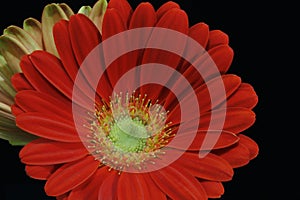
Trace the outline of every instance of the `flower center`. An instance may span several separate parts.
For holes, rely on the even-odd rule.
[[[153,105],[146,95],[142,97],[141,95],[137,96],[134,92],[130,97],[128,93],[125,95],[114,95],[111,99],[110,103],[103,103],[103,105],[95,105],[95,114],[91,114],[92,118],[88,122],[87,126],[89,130],[87,138],[88,147],[93,156],[104,164],[109,166],[117,170],[122,171],[128,168],[142,169],[146,168],[148,163],[156,163],[152,160],[158,158],[160,154],[165,153],[161,151],[162,147],[166,146],[171,138],[173,138],[172,131],[169,127],[170,123],[166,123],[166,119],[167,113],[162,106],[157,103]]]
[[[121,151],[128,152],[138,152],[142,151],[146,147],[146,143],[148,136],[147,131],[142,121],[137,118],[131,119],[131,117],[125,117],[112,125],[108,138],[110,139],[115,146],[115,147]]]

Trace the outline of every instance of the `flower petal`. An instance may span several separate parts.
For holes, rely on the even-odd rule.
[[[186,152],[173,164],[179,169],[181,168],[186,170],[191,174],[202,179],[210,180],[215,181],[227,181],[231,180],[233,175],[233,171],[232,167],[228,164],[228,162],[220,157],[210,153],[208,154],[203,158],[199,158],[199,154],[197,153],[192,153]]]
[[[33,88],[26,78],[23,73],[18,73],[14,75],[13,75],[11,79],[12,85],[13,85],[15,90],[17,91],[28,90],[33,90]]]
[[[86,57],[91,51],[93,49],[101,42],[101,36],[97,28],[89,18],[82,14],[77,14],[70,17],[69,25],[70,37],[74,53],[75,56],[79,65],[80,66]]]
[[[164,15],[161,18],[157,23],[156,26],[157,27],[169,29],[180,32],[184,34],[188,34],[188,18],[186,13],[182,10],[175,8],[173,8]],[[144,51],[142,60],[142,64],[153,63],[157,63],[165,65],[176,69],[179,64],[181,60],[181,57],[171,52],[161,50],[157,49],[151,49],[149,48]],[[184,52],[185,40],[178,43],[173,42],[174,38],[169,36],[168,32],[158,32],[162,35],[158,35],[156,31],[149,37],[148,43],[153,44],[159,44],[163,46],[169,46],[171,42],[176,46],[171,48],[177,48],[179,52]],[[154,86],[152,90],[141,88],[141,93],[146,93],[152,99],[163,99],[166,94],[162,87],[158,87]],[[169,84],[172,84],[174,78],[172,77],[166,77],[166,82],[172,82]],[[141,80],[147,79],[147,77],[140,77]]]
[[[22,56],[26,54],[27,54],[31,53],[17,40],[8,36],[3,35],[1,36],[0,37],[0,53],[5,59],[8,65],[13,72],[14,73],[16,73],[21,72],[19,64]]]
[[[230,42],[229,41],[228,35],[223,32],[219,30],[213,30],[211,31],[210,31],[209,35],[209,39],[207,47],[207,49],[210,49],[219,45],[227,44],[226,45]]]
[[[139,28],[140,27],[153,27],[155,24],[157,20],[155,11],[153,7],[150,3],[140,3],[135,10],[132,15],[130,22],[129,29]],[[142,19],[144,20],[141,20]]]
[[[48,82],[40,73],[35,67],[32,63],[29,57],[29,55],[25,55],[24,57],[23,55],[20,65],[24,75],[32,87],[39,92],[48,94],[56,98],[64,98],[60,92],[55,88],[54,89],[53,85]]]
[[[224,159],[234,168],[236,168],[244,166],[248,164],[250,160],[250,154],[249,150],[246,146],[241,143],[237,143],[234,147],[224,148],[226,149],[213,150],[213,153],[218,155]]]
[[[64,142],[79,142],[81,141],[75,128],[74,123],[64,118],[53,115],[46,113],[39,113],[29,112],[27,113],[21,114],[16,117],[16,122],[17,126],[24,130],[37,136],[38,136],[52,140]]]
[[[59,100],[49,95],[35,91],[30,90],[26,91],[19,91],[15,97],[15,102],[20,108],[26,112],[36,112],[53,114],[59,116],[66,118],[72,118],[72,106],[71,102],[67,101],[62,100],[64,99]]]
[[[138,199],[142,200],[143,199],[151,199],[150,192],[148,188],[149,187],[142,174],[127,173],[123,172],[120,176],[118,183],[118,193],[117,191],[118,196],[118,200]]]
[[[205,84],[203,84],[198,88],[195,91],[197,95],[199,104],[200,112],[203,113],[215,108],[225,101],[226,101],[227,98],[237,90],[241,83],[241,78],[235,75],[229,74],[225,74],[227,75],[220,76],[213,79],[209,81]],[[223,91],[219,88],[220,84],[223,84],[225,91]],[[211,105],[211,101],[213,98],[213,101],[214,105]]]
[[[256,142],[247,136],[242,134],[239,134],[240,141],[239,142],[248,148],[250,155],[250,160],[254,159],[258,154],[259,150],[259,148]]]
[[[166,195],[175,200],[183,200],[187,199],[192,200],[190,199],[201,200],[207,200],[207,196],[205,191],[201,184],[190,174],[181,169],[183,168],[176,169],[172,167],[169,166],[164,168],[150,173],[151,177],[153,180],[157,185]]]
[[[224,188],[221,182],[210,181],[206,181],[204,180],[200,182],[202,183],[201,184],[205,190],[209,198],[220,198],[224,193]]]
[[[258,97],[256,93],[251,85],[247,83],[242,83],[235,93],[230,97],[228,98],[227,102],[227,106],[230,107],[243,107],[251,109],[255,107],[257,105],[258,101]]]
[[[174,8],[180,9],[180,6],[176,3],[172,1],[169,1],[165,3],[161,6],[159,8],[156,13],[157,14],[157,18],[159,19],[166,13],[170,10]]]
[[[29,177],[40,180],[47,180],[50,176],[57,168],[57,166],[53,165],[26,165],[25,168],[26,173]]]
[[[44,44],[43,44],[41,23],[37,20],[33,18],[27,18],[23,23],[23,29],[31,35],[31,36],[42,49],[44,49]]]
[[[72,81],[69,77],[64,69],[64,67],[59,59],[53,55],[44,51],[36,51],[29,55],[29,58],[35,67],[44,77],[46,79],[58,90],[63,94],[70,99],[72,99],[73,82]]]
[[[90,200],[94,199],[98,199],[98,195],[100,187],[103,183],[105,184],[104,180],[110,175],[110,172],[108,167],[102,167],[98,169],[97,170],[93,176],[88,180],[84,183],[77,187],[73,189],[70,193],[68,200],[86,200],[90,199]]]
[[[188,150],[194,151],[205,150],[211,150],[211,148],[216,149],[219,149],[228,147],[238,142],[240,138],[236,135],[230,132],[226,131],[209,130],[207,131],[198,131],[192,143],[188,148]],[[191,138],[186,136],[191,133],[187,132],[176,136],[176,140],[180,142],[178,143],[173,143],[169,144],[169,147],[186,150],[185,148],[182,148],[182,144],[185,144],[186,139],[187,140]],[[207,135],[213,135],[215,134],[217,138],[218,137],[217,141],[212,141],[216,143],[210,146],[212,147],[208,149],[205,147],[207,146],[202,146],[204,140]],[[210,141],[206,141],[207,143]]]
[[[103,19],[102,34],[102,39],[104,40],[114,35],[126,30],[127,29],[124,23],[123,23],[121,15],[117,12],[117,10],[113,8],[108,8],[110,9],[107,9]]]
[[[197,88],[194,89],[198,99],[198,103],[199,107],[200,115],[205,115],[205,113],[213,109],[219,108],[219,105],[223,105],[226,100],[231,94],[235,92],[241,83],[240,77],[233,75],[226,74],[222,76],[218,76],[212,79],[205,84],[203,84]],[[165,107],[170,111],[169,116],[169,120],[176,124],[179,123],[180,117],[180,104],[174,104],[175,99],[171,93],[166,99]],[[190,90],[183,90],[180,94],[182,104],[183,103],[188,104],[191,98],[192,93],[188,93]],[[175,86],[180,84],[182,79],[178,79]],[[223,87],[224,85],[224,90],[219,88],[221,83]],[[212,99],[214,104],[212,106]],[[191,112],[195,112],[192,109]],[[187,120],[192,120],[191,118]]]
[[[128,25],[132,12],[133,12],[131,7],[127,0],[110,0],[107,7],[109,8],[113,8],[117,10],[117,11],[120,15],[122,20],[126,26]]]
[[[62,19],[63,19],[67,20],[68,18],[64,11],[58,4],[52,3],[45,6],[43,11],[42,14],[42,30],[44,45],[44,47],[46,51],[51,53],[56,56],[59,56],[57,52],[56,47],[54,42],[53,33],[52,31],[55,24],[56,23]]]
[[[206,24],[202,22],[196,24],[191,27],[190,26],[189,33],[189,37],[190,37],[196,41],[205,49],[205,48],[207,45],[209,38],[209,26]]]
[[[102,25],[103,17],[107,7],[107,1],[105,0],[98,0],[93,7],[89,15],[89,17],[94,23],[97,27],[100,32],[102,31]]]
[[[63,63],[65,69],[72,80],[75,81],[79,66],[76,60],[71,42],[69,30],[69,21],[65,20],[61,20],[54,25],[53,30],[54,39],[56,46],[58,52],[62,63]]]
[[[41,46],[32,38],[30,34],[29,34],[24,30],[16,26],[12,26],[14,25],[10,26],[4,30],[4,35],[8,36],[9,37],[13,38],[19,41],[30,53],[34,51],[35,50],[41,50],[42,48],[42,46]]]
[[[166,195],[159,189],[148,174],[125,173],[124,173],[122,173],[119,180],[118,185],[118,198],[119,200],[136,199],[147,199],[164,200],[166,199]]]
[[[105,178],[102,185],[101,186],[99,191],[98,198],[100,200],[100,199],[111,200],[117,200],[117,195],[118,182],[120,177],[115,170],[109,173],[111,174]]]
[[[214,110],[215,118],[213,122],[211,122],[216,124],[214,125],[220,125],[221,122],[224,117],[223,115],[225,111],[226,115],[223,130],[224,130],[235,133],[239,133],[247,129],[251,126],[252,126],[255,121],[255,113],[251,110],[246,108],[238,107],[230,107],[226,109],[227,110],[222,109]],[[200,118],[199,130],[206,130],[209,128],[209,124],[211,120],[211,114],[209,111],[208,113],[204,113]]]
[[[64,163],[71,162],[82,158],[88,154],[86,149],[82,143],[67,143],[51,141],[43,139],[38,139],[33,141],[22,148],[19,155],[22,162],[29,165],[48,165]]]
[[[231,47],[227,45],[220,45],[210,49],[208,52],[211,58],[214,62],[217,67],[218,67],[219,71],[221,74],[225,74],[228,70],[233,60],[234,54],[234,53]]]
[[[50,196],[56,196],[61,195],[69,191],[83,183],[90,177],[93,175],[99,166],[99,162],[95,160],[93,156],[88,156],[78,161],[77,161],[70,163],[65,164],[55,171],[49,178],[46,183],[45,188],[46,194]]]
[[[75,14],[74,13],[70,7],[65,3],[60,3],[58,4],[61,9],[63,10],[67,17],[67,18],[71,18],[69,17]]]

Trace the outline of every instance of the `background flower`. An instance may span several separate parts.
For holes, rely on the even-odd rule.
[[[29,135],[15,126],[15,119],[11,112],[11,106],[14,102],[15,90],[11,84],[11,77],[16,73],[22,72],[19,65],[22,56],[31,53],[36,50],[44,50],[53,54],[54,55],[59,57],[54,43],[52,30],[55,23],[62,19],[68,20],[74,13],[72,9],[66,3],[55,4],[57,3],[51,3],[44,7],[41,18],[41,22],[34,18],[27,18],[23,23],[23,27],[19,27],[14,25],[11,25],[5,29],[2,36],[0,36],[0,138],[7,140],[14,145],[24,145],[36,137]],[[78,12],[84,14],[90,18],[101,31],[102,17],[105,11],[107,4],[106,0],[101,0],[96,2],[93,7],[89,6],[82,6]]]

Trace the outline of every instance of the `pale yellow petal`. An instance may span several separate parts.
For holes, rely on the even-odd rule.
[[[41,23],[37,20],[33,18],[29,18],[25,20],[24,20],[23,24],[23,28],[27,33],[31,35],[31,37],[37,42],[40,47],[45,48],[43,47],[42,32]]]
[[[101,32],[102,28],[102,25],[103,17],[107,7],[107,1],[105,0],[98,0],[93,7],[89,16],[89,17],[94,23],[97,27],[100,32]]]
[[[14,99],[4,94],[4,93],[0,87],[0,103],[4,110],[5,108],[4,105],[8,105],[12,105],[14,103]],[[3,105],[1,104],[5,104]]]
[[[23,45],[30,53],[36,50],[41,50],[42,48],[42,46],[41,46],[31,37],[29,33],[28,33],[24,30],[19,27],[13,25],[11,26],[10,26],[4,30],[4,35],[11,37],[17,40],[21,43],[23,44]]]
[[[20,60],[23,55],[31,53],[23,46],[24,45],[15,39],[6,35],[2,35],[1,37],[0,35],[0,53],[5,59],[9,67],[12,69],[13,73],[16,73],[21,72],[20,65],[19,67]]]
[[[5,95],[11,98],[15,98],[14,97],[16,93],[16,92],[12,86],[13,85],[6,83],[3,79],[1,82],[0,80],[0,84],[1,92],[5,94],[3,95]]]
[[[10,82],[10,80],[13,74],[12,70],[9,68],[5,59],[1,54],[0,57],[0,80],[5,80],[6,82]]]
[[[92,8],[89,6],[83,6],[79,9],[78,13],[85,14],[83,15],[89,16],[91,12]]]
[[[68,18],[70,18],[70,16],[74,15],[74,13],[72,9],[66,4],[64,3],[60,3],[59,5],[65,13]]]
[[[11,145],[16,146],[23,146],[34,140],[38,138],[38,137],[35,136],[25,132],[21,130],[17,127],[13,128],[9,128],[3,129],[1,127],[1,123],[0,126],[0,138],[1,138],[8,141]]]
[[[0,116],[2,116],[9,119],[14,120],[15,118],[13,114],[12,115],[10,106],[4,103],[0,102]]]
[[[59,21],[63,19],[68,20],[68,17],[65,12],[58,4],[53,3],[45,6],[45,7],[42,14],[42,29],[44,44],[44,46],[46,50],[47,51],[58,57],[59,57],[55,44],[53,34],[53,26]]]

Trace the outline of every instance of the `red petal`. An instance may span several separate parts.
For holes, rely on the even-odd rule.
[[[177,3],[170,1],[169,1],[165,3],[157,10],[156,15],[157,13],[157,18],[159,19],[166,13],[170,10],[174,8],[180,9],[180,7]]]
[[[117,200],[117,191],[118,183],[120,175],[118,175],[116,171],[112,171],[110,175],[106,178],[104,179],[103,183],[100,188],[98,198],[100,200],[104,199],[107,200]]]
[[[37,112],[44,113],[55,114],[59,116],[63,116],[66,118],[71,118],[72,116],[72,106],[71,102],[67,101],[64,101],[64,99],[59,100],[55,98],[46,94],[37,92],[37,91],[30,90],[28,91],[22,91],[17,93],[15,97],[15,101],[20,108],[26,112]]]
[[[59,59],[53,55],[44,51],[34,51],[29,57],[32,62],[38,71],[54,86],[67,97],[70,99],[72,99],[73,82],[72,81],[64,69],[64,67]]]
[[[198,99],[199,107],[200,114],[204,113],[210,110],[215,108],[227,100],[225,99],[232,94],[238,88],[241,83],[241,79],[235,75],[222,75],[224,76],[219,76],[209,81],[205,84],[203,84],[199,87],[194,90],[196,94]],[[169,95],[165,101],[169,103],[176,106],[171,109],[167,103],[166,106],[169,110],[170,108],[169,120],[176,124],[180,118],[180,104],[172,104],[174,99],[173,95]],[[193,99],[191,97],[192,93],[187,93],[188,90],[184,90],[180,95],[182,98],[181,102],[188,104],[189,99]],[[221,83],[225,90],[219,88]],[[211,102],[212,98],[214,104],[212,109]],[[180,85],[180,78],[176,84],[176,85]],[[192,108],[191,111],[195,111]],[[187,119],[190,120],[192,119]]]
[[[91,178],[84,183],[72,190],[70,193],[68,200],[89,200],[98,199],[98,195],[100,187],[104,182],[105,178],[110,175],[110,172],[108,171],[108,167],[100,167]]]
[[[150,173],[151,177],[153,180],[162,191],[171,198],[175,200],[195,199],[196,200],[207,200],[207,196],[205,191],[200,183],[190,174],[181,169],[180,167],[179,170],[169,166],[162,169]]]
[[[251,85],[246,83],[242,83],[238,89],[227,101],[227,106],[230,107],[243,107],[251,109],[255,107],[258,102],[258,97],[256,93]]]
[[[32,63],[29,57],[31,56],[29,55],[25,55],[27,56],[23,56],[21,62],[20,61],[20,66],[22,70],[24,75],[33,88],[42,93],[44,93],[48,94],[57,98],[61,98],[63,97],[61,93],[51,84],[45,79],[35,67]]]
[[[24,113],[24,109],[23,111],[18,105],[14,104],[11,106],[11,111],[14,116],[17,116]]]
[[[68,74],[73,81],[75,80],[78,70],[79,66],[76,60],[76,58],[74,54],[69,31],[69,21],[66,20],[62,20],[60,21],[54,25],[53,30],[53,34],[57,50],[59,54],[61,60]]]
[[[99,81],[102,83],[107,84],[107,82],[114,86],[121,76],[126,72],[132,67],[134,67],[137,63],[137,56],[134,52],[129,55],[126,54],[117,59],[112,63],[108,63],[104,65],[110,65],[107,69],[107,74],[108,78]],[[102,35],[104,40],[118,33],[125,31],[126,27],[122,21],[121,17],[117,10],[113,8],[107,10],[104,16],[103,21],[103,26]],[[104,60],[108,60],[111,55],[115,55],[116,53],[115,49],[126,49],[127,41],[116,43],[114,39],[109,45],[103,45],[104,56]],[[104,89],[102,84],[99,84],[99,94],[101,95]],[[111,95],[111,93],[104,97],[106,98]]]
[[[102,36],[103,40],[104,40],[114,35],[123,31],[127,30],[127,29],[124,23],[123,23],[121,15],[114,9],[107,9],[105,14],[103,18],[102,31]]]
[[[245,135],[241,134],[239,134],[240,141],[239,142],[248,148],[250,155],[250,160],[254,159],[258,154],[259,152],[259,148],[256,142],[250,138]]]
[[[248,164],[250,160],[250,153],[247,147],[240,143],[238,143],[233,147],[227,148],[225,149],[215,150],[212,152],[220,156],[224,159],[229,162],[230,165],[234,168],[241,167]]]
[[[220,76],[213,79],[202,85],[198,88],[195,91],[197,95],[199,104],[200,112],[203,113],[215,108],[226,100],[229,96],[235,92],[240,85],[241,84],[241,80],[239,76],[227,74],[220,77]],[[225,91],[219,89],[221,83],[224,87]],[[211,107],[211,101],[212,99],[214,103],[214,107]]]
[[[223,74],[225,74],[228,70],[233,60],[234,54],[232,48],[227,45],[220,45],[210,49],[208,52],[211,58],[214,62],[218,68],[220,73]]]
[[[13,75],[11,79],[11,82],[14,87],[14,88],[16,91],[27,90],[32,90],[33,88],[30,84],[26,78],[23,73],[18,73],[14,75]]]
[[[215,181],[226,181],[231,180],[233,175],[233,171],[232,167],[228,164],[228,162],[220,157],[210,153],[208,154],[203,158],[199,158],[199,154],[197,153],[192,153],[186,152],[173,164],[179,169],[184,169],[191,174],[202,179],[210,180]]]
[[[196,24],[189,29],[188,35],[190,38],[186,44],[184,56],[189,58],[189,62],[183,60],[183,62],[180,66],[179,64],[178,70],[182,73],[194,62],[198,59],[198,57],[205,53],[205,48],[207,44],[209,36],[209,28],[206,24],[201,22]],[[194,41],[198,42],[201,46],[198,51],[193,50],[194,45]],[[191,44],[190,41],[193,41]],[[203,79],[200,77],[199,77],[199,78]]]
[[[227,44],[226,45],[229,43],[229,39],[228,35],[223,32],[219,30],[213,30],[211,31],[210,31],[209,35],[209,39],[207,47],[207,49],[210,49],[219,45]]]
[[[232,133],[227,131],[222,131],[213,130],[209,131],[198,131],[191,145],[189,146],[188,150],[194,151],[205,150],[211,150],[211,148],[215,149],[219,149],[228,147],[238,142],[239,141],[239,137]],[[210,149],[206,149],[206,147],[202,146],[204,140],[207,135],[208,134],[212,135],[214,134],[218,134],[218,138],[217,141],[212,141],[215,143]],[[173,148],[182,149],[182,144],[186,143],[184,141],[190,138],[191,137],[185,137],[185,136],[190,133],[185,133],[180,135],[176,136],[176,140],[180,141],[179,142],[178,144],[172,143],[168,145]],[[207,141],[205,142],[210,142],[208,141]],[[187,150],[185,149],[184,149],[182,150]]]
[[[151,199],[150,192],[152,191],[149,191],[147,183],[143,177],[143,175],[141,174],[122,173],[119,179],[118,184],[118,200],[138,199]]]
[[[17,126],[24,130],[37,136],[38,136],[52,140],[64,142],[79,142],[81,141],[75,128],[74,124],[68,120],[57,116],[58,115],[53,115],[46,113],[32,113],[28,112],[30,113],[25,113],[17,116],[16,118],[16,122]]]
[[[78,96],[82,97],[74,99],[72,95],[73,95],[73,86],[74,86],[73,82],[68,75],[64,68],[64,67],[59,59],[51,54],[48,53],[43,51],[36,51],[30,55],[30,58],[32,62],[35,66],[38,71],[54,86],[69,99],[83,106],[87,104],[87,101],[93,101],[93,99],[91,99],[91,95],[85,95],[83,94]],[[89,103],[93,105],[94,101]],[[81,92],[83,91],[79,91],[77,92]]]
[[[140,3],[136,9],[135,10],[130,21],[129,29],[137,28],[142,27],[152,27],[155,25],[157,18],[156,20],[156,15],[155,11],[153,7],[150,3],[146,2],[147,3]],[[144,20],[141,20],[142,19]]]
[[[77,14],[70,17],[69,26],[69,30],[72,47],[78,64],[81,65],[84,60],[89,53],[101,42],[101,37],[100,33],[97,28],[94,24],[89,18],[82,14]]]
[[[202,22],[194,25],[189,29],[189,37],[190,37],[196,41],[205,49],[206,46],[208,42],[209,36],[209,26],[206,24]]]
[[[187,15],[183,10],[175,8],[174,8],[170,10],[164,15],[159,19],[156,25],[158,27],[166,28],[181,32],[181,33],[188,34],[189,28],[188,16]],[[168,35],[164,36],[167,37],[167,36]]]
[[[158,27],[169,29],[180,32],[186,34],[188,33],[188,18],[185,12],[179,9],[174,8],[168,12],[160,19],[156,25]],[[175,69],[181,61],[181,57],[170,52],[162,50],[157,49],[153,49],[147,48],[144,52],[142,60],[142,64],[153,63],[157,63],[166,65]],[[149,39],[148,44],[159,44],[163,46],[170,46],[170,41],[171,43],[177,45],[171,48],[177,48],[178,50],[183,52],[185,45],[185,41],[178,42],[178,44],[173,42],[174,38],[170,37],[169,32],[166,32],[158,36],[157,34],[152,34]],[[145,90],[140,93],[146,93],[154,100],[159,96],[161,101],[161,97],[159,94],[165,95],[166,93],[162,89],[162,87],[158,88],[152,86],[152,90],[145,91]],[[166,81],[171,80],[169,81],[174,81],[169,77],[165,77]],[[147,77],[141,77],[143,83],[143,79],[147,79],[148,75]]]
[[[70,163],[65,164],[54,172],[49,178],[45,186],[45,190],[48,196],[56,196],[61,195],[69,191],[83,183],[90,177],[93,175],[99,166],[99,162],[95,160],[93,156],[89,156],[84,158],[79,161],[77,161]]]
[[[132,13],[132,9],[130,5],[127,1],[128,0],[110,0],[107,8],[113,8],[117,10],[117,11],[120,15],[122,20],[126,25],[128,24]]]
[[[220,198],[224,193],[224,188],[221,182],[205,181],[201,181],[201,183],[207,194],[209,198]]]
[[[52,173],[57,169],[57,166],[53,165],[42,165],[44,166],[36,165],[26,165],[25,168],[26,173],[29,177],[40,180],[47,180]]]
[[[142,177],[146,182],[150,192],[150,199],[161,200],[166,200],[167,198],[165,193],[163,193],[163,192],[155,183],[152,179],[150,175],[148,173],[144,173]]]
[[[65,194],[60,195],[56,197],[56,200],[70,200],[68,196],[69,196],[69,193],[65,193]]]
[[[31,165],[48,165],[64,163],[70,162],[81,159],[88,154],[86,148],[80,143],[70,143],[56,142],[43,139],[37,139],[24,146],[20,152],[20,157],[22,162]]]
[[[239,133],[247,129],[253,125],[255,121],[255,114],[252,110],[240,107],[230,107],[226,109],[227,110],[222,109],[214,110],[215,118],[213,122],[210,122],[216,126],[221,126],[224,116],[223,117],[224,111],[225,111],[226,115],[223,130],[224,130],[235,133]],[[200,119],[199,130],[208,130],[210,121],[211,121],[211,113],[209,112],[200,116]]]

